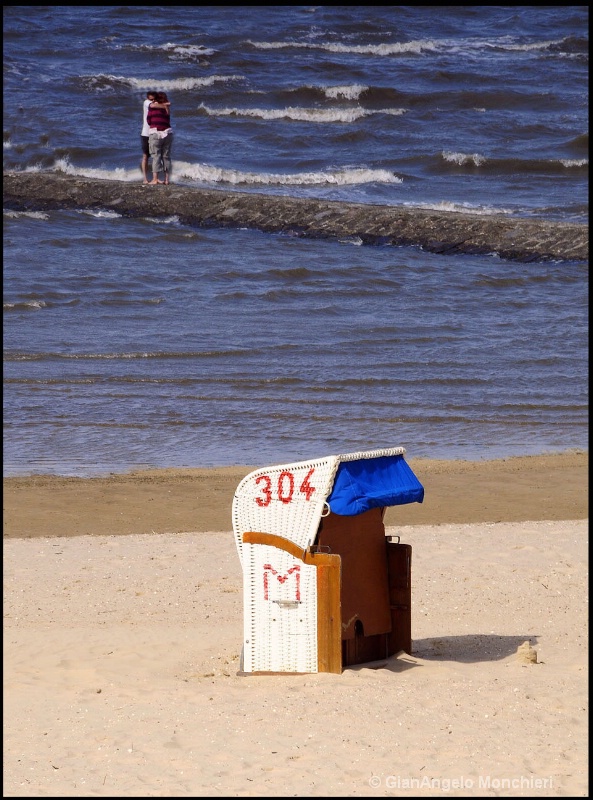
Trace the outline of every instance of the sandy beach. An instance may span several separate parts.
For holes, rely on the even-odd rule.
[[[235,487],[251,467],[151,471],[91,479],[36,477],[4,479],[4,797],[345,796],[383,797],[444,796],[588,796],[588,670],[587,609],[588,455],[581,452],[486,462],[409,461],[427,491],[424,503],[387,510],[387,532],[412,545],[412,655],[401,653],[382,663],[346,668],[342,674],[251,676],[238,675],[242,633],[242,575],[233,537],[230,508]]]

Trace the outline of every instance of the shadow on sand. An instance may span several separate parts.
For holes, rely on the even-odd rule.
[[[412,641],[412,655],[402,651],[386,659],[347,666],[344,670],[359,671],[365,669],[385,669],[395,673],[400,673],[414,667],[423,666],[416,659],[427,661],[452,661],[462,663],[475,663],[501,660],[517,654],[517,649],[527,641],[532,647],[537,644],[538,636],[533,634],[510,636],[472,634],[468,635],[420,639]]]
[[[484,662],[500,660],[515,654],[518,647],[527,641],[533,646],[537,645],[538,635],[528,634],[513,636],[508,636],[477,634],[467,635],[419,639],[412,642],[412,655],[425,660],[434,660],[453,661],[465,663]]]

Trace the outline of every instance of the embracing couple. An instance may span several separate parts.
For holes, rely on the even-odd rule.
[[[168,185],[171,168],[171,160],[170,156],[173,137],[173,132],[170,122],[170,103],[165,92],[148,91],[143,104],[143,125],[141,135],[142,151],[143,153],[141,167],[143,174],[143,183],[152,185],[161,184]],[[148,181],[148,160],[149,154],[152,160],[152,181]],[[160,180],[159,175],[162,171],[165,180]]]

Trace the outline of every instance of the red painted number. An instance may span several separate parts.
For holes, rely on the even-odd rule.
[[[267,475],[262,475],[256,479],[256,483],[258,484],[262,482],[265,483],[261,490],[264,496],[263,498],[259,497],[255,498],[257,504],[261,507],[265,507],[269,505],[271,501],[272,497],[271,490],[271,478]]]
[[[278,498],[281,502],[286,504],[291,502],[294,490],[294,477],[291,472],[284,471],[280,473],[278,480]],[[285,485],[288,478],[288,488],[287,491]]]
[[[306,495],[307,500],[310,500],[312,495],[315,491],[315,487],[311,486],[309,479],[312,475],[314,471],[312,467],[303,480],[300,487],[301,492]]]
[[[284,504],[288,504],[293,500],[294,494],[295,481],[294,474],[289,471],[283,470],[278,477],[276,491],[278,500]],[[262,496],[256,497],[255,502],[261,507],[267,507],[270,503],[272,499],[272,481],[269,475],[264,474],[255,479],[256,484],[262,484],[260,489]],[[304,494],[307,500],[310,500],[317,488],[311,485],[310,480],[316,468],[311,468],[301,483],[299,489],[300,493]]]

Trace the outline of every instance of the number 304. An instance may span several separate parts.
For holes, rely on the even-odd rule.
[[[291,472],[286,470],[279,473],[274,487],[272,477],[266,474],[259,476],[255,481],[260,487],[261,496],[255,497],[255,502],[261,507],[267,507],[275,497],[281,502],[285,504],[291,503],[295,495],[295,475]],[[314,468],[311,468],[298,487],[298,492],[305,495],[306,500],[310,500],[312,495],[316,491],[315,487],[311,485],[310,480],[314,472]]]

